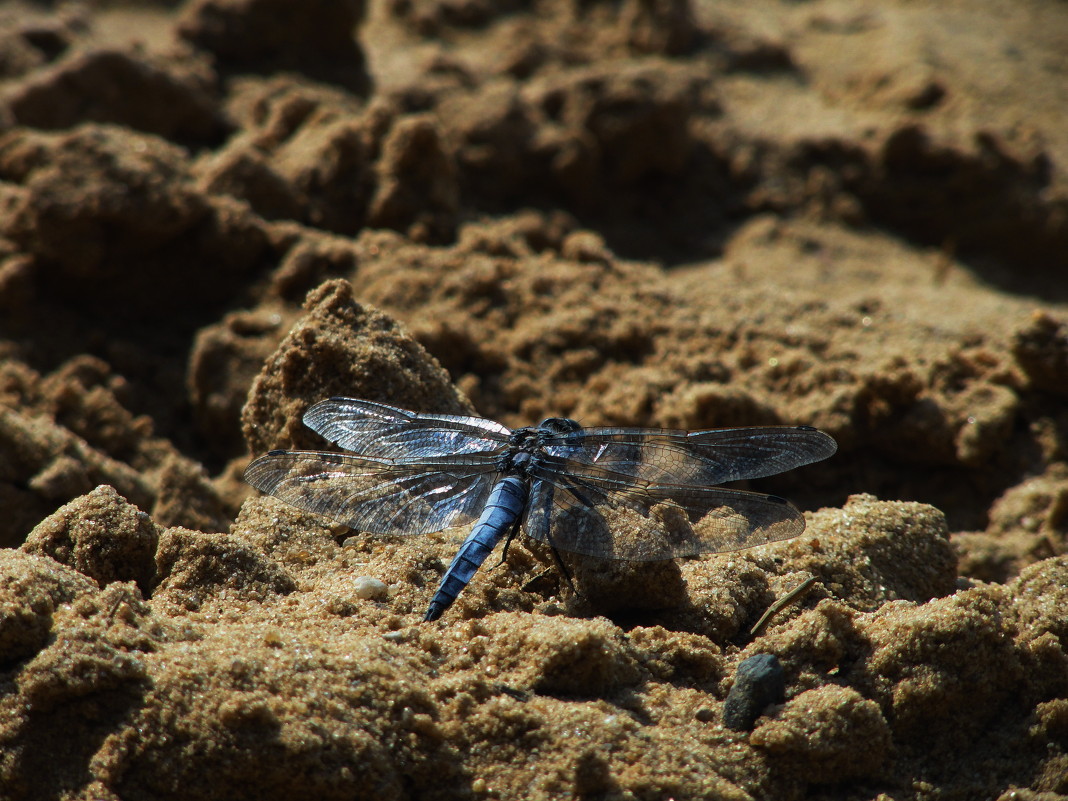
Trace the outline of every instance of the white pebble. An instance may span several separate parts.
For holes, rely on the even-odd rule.
[[[378,579],[370,576],[360,576],[353,579],[353,589],[356,596],[363,600],[379,600],[386,596],[388,588],[386,584]]]

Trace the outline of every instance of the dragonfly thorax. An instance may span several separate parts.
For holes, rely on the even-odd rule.
[[[536,427],[526,427],[514,430],[509,439],[509,447],[501,456],[498,463],[498,472],[526,476],[543,455],[542,449],[548,441],[562,434],[570,433],[580,430],[581,426],[576,421],[566,418],[548,418]]]

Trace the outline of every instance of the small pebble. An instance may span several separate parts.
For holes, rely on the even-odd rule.
[[[776,656],[769,654],[758,654],[744,660],[738,667],[735,682],[729,693],[725,703],[723,721],[728,727],[737,731],[752,730],[756,720],[768,705],[780,702],[785,699],[785,673]]]
[[[705,723],[710,722],[716,717],[713,710],[707,707],[703,707],[696,710],[693,717],[699,722]]]
[[[379,600],[387,596],[388,586],[380,580],[370,576],[360,576],[353,579],[353,590],[356,596],[363,600]]]

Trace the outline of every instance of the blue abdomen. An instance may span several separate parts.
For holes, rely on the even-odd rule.
[[[447,569],[424,617],[424,621],[436,620],[450,606],[497,544],[514,526],[524,511],[528,496],[528,486],[524,480],[516,476],[507,476],[498,482],[491,491],[484,510]]]

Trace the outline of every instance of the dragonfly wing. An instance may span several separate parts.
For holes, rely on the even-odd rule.
[[[437,459],[414,464],[335,453],[311,451],[273,451],[252,462],[245,472],[245,480],[258,489],[300,508],[332,518],[355,529],[382,534],[416,534],[433,532],[472,521],[480,515],[493,484],[496,470],[493,458],[462,457]]]
[[[549,454],[570,460],[572,470],[582,475],[585,465],[595,466],[594,477],[606,471],[652,483],[706,486],[773,475],[829,457],[836,451],[837,445],[832,437],[809,426],[723,429],[691,432],[640,428],[591,428],[555,435],[544,447]]]
[[[554,468],[539,468],[524,523],[527,535],[561,549],[603,558],[654,561],[698,554],[731,551],[795,537],[806,528],[802,513],[781,497],[723,488],[651,483],[614,477],[609,472],[599,477],[571,471],[567,464]]]
[[[491,420],[475,417],[444,415],[420,414],[387,405],[359,399],[336,397],[314,404],[304,415],[304,423],[330,441],[345,449],[370,458],[419,460],[430,457],[498,451],[507,445],[511,430]]]

